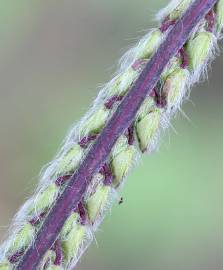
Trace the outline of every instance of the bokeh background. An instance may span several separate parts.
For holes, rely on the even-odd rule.
[[[154,18],[155,12],[165,5],[168,1],[136,0],[115,0],[111,1],[101,0],[50,0],[46,1],[24,0],[1,0],[0,5],[0,238],[3,239],[12,218],[18,208],[32,192],[38,180],[38,174],[42,166],[53,157],[71,124],[79,119],[88,108],[100,84],[108,81],[115,69],[115,64],[124,51],[135,43],[147,29],[156,25]],[[144,156],[140,164],[129,177],[122,194],[125,202],[121,205],[115,202],[111,213],[106,218],[96,236],[96,240],[78,264],[77,270],[112,270],[116,269],[141,270],[147,269],[156,270],[221,270],[223,263],[223,181],[222,142],[223,134],[222,107],[223,57],[219,56],[210,69],[208,80],[193,89],[190,100],[182,107],[190,121],[180,114],[173,122],[175,133],[172,128],[164,135],[158,152],[150,156]]]

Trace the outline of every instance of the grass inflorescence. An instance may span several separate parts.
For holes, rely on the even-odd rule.
[[[213,57],[216,50],[217,40],[221,38],[221,32],[223,24],[223,1],[205,0],[195,1],[183,0],[178,2],[173,2],[158,14],[159,27],[152,30],[141,39],[137,45],[126,53],[120,61],[120,67],[115,76],[100,92],[92,107],[79,123],[73,127],[65,140],[62,148],[55,158],[42,172],[40,182],[36,192],[24,205],[15,217],[10,233],[10,237],[3,243],[0,253],[0,270],[14,269],[26,269],[55,270],[72,268],[76,263],[93,238],[93,234],[102,220],[106,211],[110,206],[118,191],[123,184],[126,176],[140,155],[145,152],[150,153],[156,148],[161,130],[168,127],[172,116],[179,110],[183,100],[187,98],[192,84],[199,81],[200,77],[205,74],[208,63]],[[154,68],[154,82],[147,80],[148,73],[152,74],[153,66],[156,61],[163,64]],[[177,38],[173,30],[180,29],[180,22],[185,24],[175,45],[173,38]],[[137,91],[144,91],[142,95],[135,98]],[[185,20],[191,16],[191,24]],[[169,51],[163,51],[169,43]],[[194,14],[188,12],[193,9]]]

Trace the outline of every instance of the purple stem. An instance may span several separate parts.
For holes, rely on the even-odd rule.
[[[64,190],[55,203],[38,232],[34,242],[28,249],[17,266],[18,270],[27,270],[36,269],[47,250],[50,249],[57,238],[66,220],[72,211],[78,204],[84,195],[93,175],[98,172],[106,161],[112,148],[117,140],[132,123],[139,108],[147,95],[151,92],[158,81],[162,72],[172,57],[180,50],[199,21],[204,17],[218,0],[196,0],[187,10],[181,18],[175,23],[165,39],[144,69],[132,88],[123,99],[114,114],[100,134],[78,169],[71,178],[69,183]]]

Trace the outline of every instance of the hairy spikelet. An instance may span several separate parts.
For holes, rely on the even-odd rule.
[[[97,174],[93,177],[92,181],[77,208],[73,209],[73,212],[66,221],[55,243],[46,254],[38,269],[48,270],[71,269],[76,263],[93,238],[93,234],[102,220],[107,209],[111,207],[111,203],[117,196],[117,192],[123,184],[125,178],[129,171],[143,152],[151,152],[156,148],[161,130],[167,128],[174,113],[179,110],[183,100],[188,97],[190,87],[204,75],[208,64],[216,52],[217,40],[221,38],[221,31],[223,24],[223,0],[219,0],[217,4],[198,25],[182,49],[172,58],[151,95],[146,97],[132,124],[118,140],[111,152],[108,160]],[[14,269],[28,247],[32,244],[37,232],[55,201],[69,182],[70,178],[88,152],[91,146],[116,109],[123,98],[139,76],[144,67],[148,62],[175,22],[192,2],[191,0],[173,1],[157,15],[161,27],[152,30],[141,39],[137,45],[123,56],[120,61],[120,66],[115,76],[100,92],[88,113],[82,118],[80,122],[74,125],[64,142],[61,149],[53,161],[48,164],[42,171],[40,177],[40,183],[34,195],[25,203],[16,216],[11,227],[9,237],[1,247],[0,256],[0,270]]]

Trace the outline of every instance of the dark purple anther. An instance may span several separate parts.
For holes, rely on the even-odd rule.
[[[43,212],[38,215],[32,218],[29,222],[32,226],[34,226],[38,225],[46,214],[46,212]]]
[[[100,173],[103,175],[104,175],[104,180],[103,182],[105,186],[110,186],[112,183],[113,178],[111,170],[109,166],[105,163],[102,167],[99,172]]]
[[[162,88],[161,86],[157,87],[158,86],[154,87],[153,92],[154,92],[152,98],[153,96],[156,103],[156,106],[160,108],[164,108],[167,104],[167,99],[165,93],[162,93]]]
[[[175,24],[176,20],[172,20],[168,18],[170,17],[167,16],[162,23],[159,29],[160,29],[160,31],[164,33],[166,31],[170,28],[169,27]]]
[[[57,239],[54,244],[54,245],[52,249],[55,253],[56,255],[54,263],[54,265],[61,265],[62,261],[62,252],[61,241],[58,239]]]
[[[212,32],[213,32],[215,23],[215,14],[213,10],[213,9],[209,11],[205,17],[205,18],[207,22],[207,31]]]
[[[61,186],[68,180],[69,180],[72,175],[63,175],[65,176],[61,176],[56,179],[55,183],[57,186]]]
[[[182,67],[180,68],[184,68],[183,69],[188,67],[189,65],[189,58],[183,46],[179,51],[180,57],[181,55],[182,62],[180,66]]]
[[[88,215],[84,205],[83,201],[80,201],[77,208],[77,212],[79,213],[80,217],[80,224],[82,225],[86,225],[88,222],[87,223],[88,219]]]
[[[113,96],[106,101],[104,105],[107,109],[112,109],[114,104],[118,101],[121,101],[123,98],[123,96],[113,95],[115,96]]]
[[[156,102],[156,106],[160,108],[164,108],[167,104],[166,96],[165,93],[162,93],[162,87],[159,82],[158,82],[156,86],[153,89],[150,96],[155,99],[153,100]]]
[[[126,135],[128,140],[128,144],[131,145],[135,144],[134,143],[134,124],[132,124],[127,130]]]
[[[9,262],[13,264],[17,262],[18,262],[18,261],[24,253],[24,251],[18,251],[12,255],[8,258]]]
[[[143,67],[144,69],[144,67],[147,62],[147,60],[143,59],[139,59],[135,60],[135,61],[132,65],[132,69],[136,71],[139,70],[141,70]]]
[[[156,99],[156,103],[157,107],[162,108],[164,108],[167,104],[167,102],[166,97],[165,97],[162,95],[157,95],[155,99]]]
[[[79,144],[82,148],[86,148],[90,142],[94,141],[97,137],[96,133],[95,135],[91,135],[84,137],[80,140]]]

